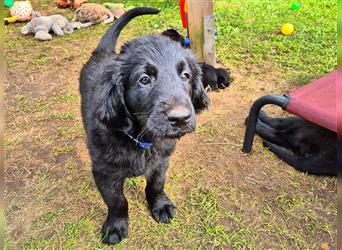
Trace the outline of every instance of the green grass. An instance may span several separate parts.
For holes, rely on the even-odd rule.
[[[64,114],[61,114],[57,111],[56,111],[48,118],[52,120],[68,121],[73,119],[74,117],[73,113],[72,111],[68,111]]]
[[[32,113],[42,112],[47,110],[51,104],[51,102],[46,102],[40,99],[36,98],[28,98],[22,95],[18,94],[19,95],[15,95],[14,98],[18,103],[20,106],[21,111]]]
[[[58,209],[54,211],[50,211],[46,213],[42,216],[42,218],[45,222],[50,223],[54,221],[55,221],[55,220],[58,216],[66,213],[67,211],[63,208],[59,208],[61,209]]]
[[[17,145],[17,142],[14,140],[12,140],[8,138],[4,140],[4,147],[8,147],[6,148],[10,147],[13,147]]]
[[[145,179],[137,177],[135,178],[127,178],[125,181],[125,186],[130,189],[135,190],[146,185],[146,183]]]
[[[213,127],[206,125],[198,125],[197,127],[196,125],[196,129],[195,133],[202,136],[209,136],[209,137],[214,135],[215,131]]]
[[[218,34],[216,48],[218,60],[227,66],[232,67],[253,68],[261,79],[269,74],[280,73],[282,77],[280,83],[291,81],[296,87],[302,85],[335,69],[337,64],[336,54],[337,32],[336,16],[337,11],[336,2],[325,0],[306,0],[300,1],[301,7],[297,12],[290,9],[293,1],[287,0],[280,1],[256,0],[242,1],[232,0],[228,1],[218,0],[215,4],[216,27]],[[122,32],[121,41],[152,33],[159,33],[167,28],[176,28],[185,36],[185,32],[181,27],[178,2],[170,1],[124,1],[125,7],[140,6],[150,6],[162,9],[160,14],[147,17],[138,17],[129,24],[126,29],[135,32]],[[10,50],[18,55],[7,61],[9,67],[18,63],[20,51],[43,45],[32,39],[24,39],[19,43],[10,39],[6,41]],[[78,31],[71,35],[60,38],[56,37],[56,42],[72,41],[86,37],[100,37],[107,28],[104,24]],[[47,63],[50,57],[44,48],[40,53],[34,55],[35,66]],[[287,37],[280,34],[281,25],[288,22],[295,26],[295,33],[291,36]],[[16,31],[9,27],[8,34],[13,35]],[[104,0],[93,0],[98,3],[107,2]],[[49,47],[49,43],[44,43],[44,47]],[[141,29],[137,27],[145,27]]]
[[[59,96],[54,100],[58,103],[67,103],[75,101],[79,99],[79,97],[69,92],[67,94]]]
[[[300,1],[302,7],[297,11],[291,10],[292,1],[236,1],[217,1],[215,7],[216,24],[218,35],[216,50],[218,58],[226,65],[234,65],[234,67],[254,67],[261,76],[274,72],[279,72],[286,77],[282,82],[289,80],[294,81],[296,85],[301,85],[306,83],[310,80],[330,72],[336,68],[337,64],[336,55],[336,36],[337,32],[336,15],[337,11],[336,2],[324,0],[310,0]],[[283,23],[293,23],[295,30],[293,35],[286,37],[279,33]]]
[[[62,146],[55,147],[52,152],[52,156],[56,157],[63,154],[67,154],[73,151],[75,148],[74,144],[70,143],[71,144],[67,144]]]

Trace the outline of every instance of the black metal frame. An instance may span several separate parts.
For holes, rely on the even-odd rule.
[[[244,153],[248,153],[251,151],[257,123],[258,115],[262,107],[268,104],[273,104],[278,106],[285,110],[290,100],[290,96],[284,96],[268,95],[260,98],[255,101],[252,106],[250,110],[246,126],[246,128],[243,147],[242,150]]]

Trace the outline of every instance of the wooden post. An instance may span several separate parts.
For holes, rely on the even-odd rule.
[[[191,48],[200,61],[208,64],[215,65],[215,28],[213,12],[213,0],[187,0],[188,20],[188,24],[190,43]]]
[[[211,16],[204,16],[203,19],[204,38],[203,43],[203,52],[204,62],[211,65],[215,66],[216,62],[215,51],[215,35],[216,31],[215,26],[215,19],[213,15]]]

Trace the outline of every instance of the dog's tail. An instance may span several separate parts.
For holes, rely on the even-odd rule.
[[[117,20],[108,30],[102,38],[99,44],[95,50],[94,52],[97,53],[114,53],[114,51],[117,39],[120,33],[125,26],[134,18],[141,15],[155,14],[159,14],[160,10],[154,8],[138,7],[140,8],[135,8],[128,11]]]

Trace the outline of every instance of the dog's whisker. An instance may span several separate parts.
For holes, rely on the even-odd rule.
[[[150,112],[135,112],[137,113],[133,113],[133,115],[150,115]]]
[[[137,139],[138,141],[139,139],[139,138],[143,136],[146,132],[147,132],[148,128],[146,124],[142,129],[140,133],[138,134]]]
[[[152,122],[152,124],[149,128],[147,127],[146,126],[145,131],[143,131],[138,135],[137,139],[139,139],[139,137],[142,138],[148,131],[153,129],[156,125],[157,124],[153,124]],[[152,134],[152,139],[154,137]],[[153,133],[155,133],[154,131]]]

